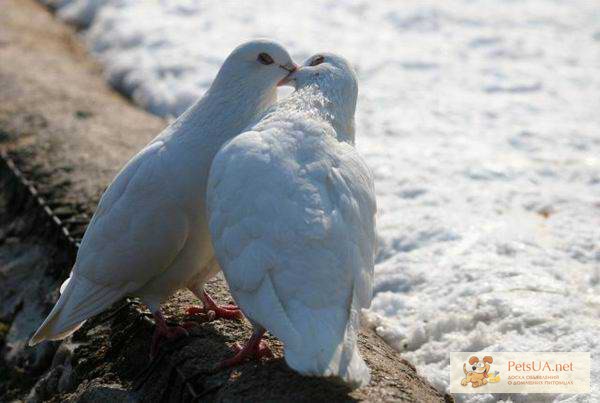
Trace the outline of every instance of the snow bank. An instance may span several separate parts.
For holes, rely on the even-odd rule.
[[[379,205],[378,226],[381,244],[376,270],[376,292],[369,318],[379,333],[416,365],[421,373],[442,390],[448,389],[449,351],[592,351],[592,395],[535,396],[535,400],[582,402],[600,399],[600,153],[600,11],[595,1],[446,1],[295,1],[217,2],[162,0],[157,2],[126,0],[58,0],[60,17],[88,27],[84,37],[105,66],[107,79],[145,108],[159,115],[179,114],[208,87],[225,55],[235,46],[250,37],[265,36],[281,41],[300,62],[321,49],[341,53],[356,64],[360,79],[357,142],[375,174]],[[458,399],[475,403],[496,401],[491,395],[463,395]],[[503,396],[504,400],[527,401],[527,395]]]

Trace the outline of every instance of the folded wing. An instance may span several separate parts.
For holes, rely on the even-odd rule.
[[[70,279],[63,285],[61,297],[45,321],[32,338],[29,344],[35,344],[46,339],[60,339],[73,332],[88,318],[104,310],[124,296],[135,291],[168,268],[184,245],[187,238],[188,225],[187,218],[181,209],[173,208],[176,204],[163,176],[169,171],[161,167],[162,161],[159,155],[162,143],[155,143],[144,149],[126,165],[105,192],[85,233]]]

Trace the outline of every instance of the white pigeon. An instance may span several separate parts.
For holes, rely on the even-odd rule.
[[[206,217],[206,186],[213,157],[225,142],[238,134],[277,100],[277,84],[297,68],[286,50],[279,44],[265,40],[254,40],[239,46],[227,57],[208,92],[128,162],[104,193],[84,236],[70,277],[61,288],[62,295],[44,322],[30,340],[30,346],[45,340],[61,339],[77,330],[86,319],[105,310],[124,296],[138,296],[152,310],[157,325],[152,348],[154,353],[160,338],[186,334],[182,327],[167,327],[159,306],[178,289],[188,287],[211,309],[219,309],[203,290],[204,283],[220,270],[215,260]]]
[[[371,172],[354,147],[354,118],[357,96],[357,82],[353,70],[343,58],[330,54],[320,54],[309,59],[289,80],[295,83],[296,91],[270,109],[258,123],[226,144],[213,159],[207,192],[210,226],[215,252],[236,302],[254,326],[254,333],[244,348],[237,347],[238,355],[221,363],[219,367],[236,365],[244,360],[271,354],[261,339],[266,329],[284,342],[285,360],[292,369],[306,375],[339,377],[353,387],[365,386],[370,380],[369,370],[358,351],[357,336],[361,308],[368,308],[371,302],[374,264],[376,203]]]

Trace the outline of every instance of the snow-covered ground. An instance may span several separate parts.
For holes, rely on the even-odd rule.
[[[376,269],[376,292],[370,317],[379,332],[441,390],[448,389],[449,351],[592,351],[592,395],[503,395],[502,400],[600,401],[600,115],[600,3],[596,1],[366,1],[231,1],[45,0],[62,5],[60,16],[90,28],[82,34],[106,68],[107,79],[148,110],[161,115],[178,115],[208,87],[225,55],[235,46],[250,37],[265,36],[281,41],[299,62],[318,51],[331,50],[348,57],[357,67],[361,89],[357,118],[357,143],[375,173],[379,207],[378,224],[380,248]],[[496,401],[492,395],[457,396],[468,402]]]

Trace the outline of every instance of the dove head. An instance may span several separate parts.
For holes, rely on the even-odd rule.
[[[268,92],[276,93],[276,86],[298,68],[287,51],[279,44],[273,41],[262,39],[257,39],[242,44],[235,48],[222,65],[213,86],[242,87],[256,95]]]
[[[336,130],[341,130],[345,132],[342,136],[347,137],[354,143],[354,116],[357,102],[358,86],[356,74],[348,61],[343,57],[329,53],[320,53],[310,57],[297,71],[284,79],[284,83],[293,85],[297,91],[314,89],[320,93],[327,100],[326,107]]]
[[[224,62],[210,87],[194,106],[187,111],[182,116],[189,126],[195,127],[196,122],[212,121],[214,117],[226,113],[229,131],[223,132],[221,127],[216,131],[220,137],[237,134],[255,118],[274,104],[277,100],[277,84],[298,68],[288,53],[279,43],[268,40],[253,40],[242,44],[233,50]]]

